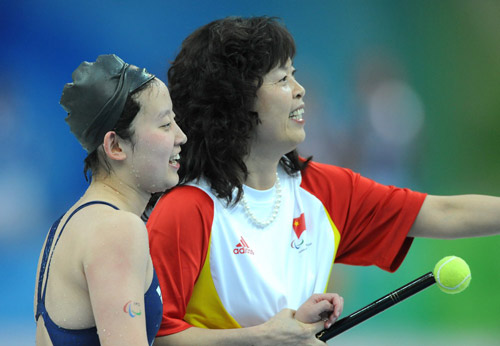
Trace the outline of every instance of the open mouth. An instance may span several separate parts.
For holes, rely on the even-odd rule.
[[[299,108],[290,113],[289,118],[295,120],[303,120],[304,108]]]
[[[180,160],[180,154],[177,154],[169,158],[169,164],[172,165],[176,166],[180,163],[177,162]]]

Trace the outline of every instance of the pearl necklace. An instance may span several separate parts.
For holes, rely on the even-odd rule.
[[[241,199],[245,213],[251,222],[256,226],[260,228],[265,228],[275,220],[278,214],[281,202],[282,195],[281,190],[280,180],[277,172],[276,175],[276,197],[271,215],[267,220],[263,221],[258,220],[250,209],[244,193]]]

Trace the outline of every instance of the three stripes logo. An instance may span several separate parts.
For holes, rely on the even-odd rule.
[[[233,251],[234,255],[243,254],[249,253],[248,254],[254,255],[254,251],[252,250],[244,239],[245,238],[241,237],[240,241],[236,246]]]

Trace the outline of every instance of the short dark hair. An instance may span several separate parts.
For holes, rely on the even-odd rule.
[[[153,78],[132,92],[128,95],[122,113],[113,130],[119,137],[125,140],[130,140],[133,144],[133,131],[131,128],[131,124],[140,110],[141,106],[137,99],[142,91],[152,86],[155,80],[157,79]],[[93,177],[102,172],[102,168],[108,175],[111,171],[111,168],[107,160],[104,155],[100,155],[99,153],[101,146],[88,154],[84,161],[84,168],[83,170],[86,181],[91,182]]]
[[[179,125],[189,138],[181,153],[180,183],[185,183],[203,178],[207,180],[217,197],[225,199],[228,204],[239,201],[243,192],[242,186],[249,172],[243,160],[249,152],[250,138],[255,128],[260,122],[258,114],[252,110],[257,96],[257,91],[262,84],[264,75],[277,66],[282,66],[295,55],[295,44],[293,38],[286,28],[275,17],[228,17],[210,23],[198,29],[184,40],[180,51],[168,71],[168,82],[174,110],[177,116]],[[293,174],[304,168],[308,161],[302,162],[294,149],[279,161],[289,174]],[[239,191],[233,201],[233,191],[235,187]]]

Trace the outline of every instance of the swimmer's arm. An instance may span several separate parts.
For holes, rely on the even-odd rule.
[[[95,321],[101,345],[148,345],[145,323],[145,310],[144,303],[145,279],[149,256],[147,233],[141,220],[134,215],[123,212],[115,212],[101,223],[90,243],[86,247],[83,266],[86,278]]]

